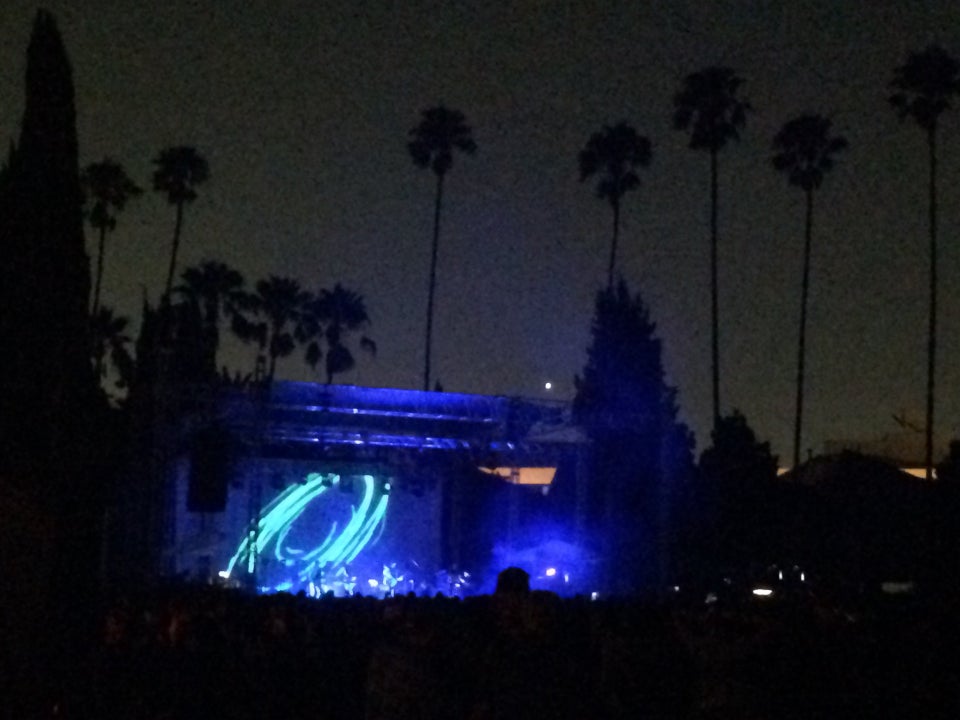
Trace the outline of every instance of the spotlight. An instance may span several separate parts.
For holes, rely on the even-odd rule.
[[[546,569],[545,574],[548,577],[553,577],[555,576],[557,572],[555,568],[551,567]]]

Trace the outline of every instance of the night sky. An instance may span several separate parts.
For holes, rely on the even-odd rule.
[[[709,64],[730,64],[744,79],[743,94],[755,107],[742,139],[720,156],[721,405],[725,412],[737,406],[784,460],[791,455],[804,198],[770,167],[771,139],[783,122],[804,111],[828,114],[851,145],[816,197],[804,446],[820,451],[824,439],[895,432],[894,412],[923,420],[927,307],[926,149],[916,125],[901,125],[887,104],[888,82],[908,52],[935,42],[959,53],[960,6],[953,0],[861,2],[618,2],[238,2],[85,0],[46,3],[57,19],[74,67],[81,165],[111,155],[148,188],[153,156],[166,145],[193,144],[209,159],[212,176],[186,214],[180,268],[213,257],[238,267],[250,282],[270,274],[292,275],[313,290],[339,282],[365,295],[380,353],[338,381],[416,389],[421,382],[434,177],[412,165],[405,143],[423,108],[441,103],[465,112],[479,148],[474,157],[457,157],[446,184],[434,334],[434,373],[448,391],[568,398],[585,359],[594,294],[605,280],[611,214],[578,177],[577,154],[593,131],[626,119],[653,142],[653,164],[641,175],[643,187],[625,198],[618,269],[648,303],[664,344],[665,367],[701,448],[709,426],[708,155],[686,149],[686,136],[671,128],[672,98],[685,75]],[[958,183],[960,111],[941,122],[941,293],[937,431],[944,439],[960,431],[960,261]],[[164,280],[175,213],[151,191],[129,206],[109,241],[103,299],[121,313],[137,317],[142,291],[156,301]],[[0,3],[0,138],[17,136],[22,111],[25,52],[36,5],[20,0]],[[254,351],[235,347],[221,360],[250,369]],[[299,357],[280,364],[280,373],[297,380],[309,377]]]

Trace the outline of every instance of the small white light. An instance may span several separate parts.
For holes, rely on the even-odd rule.
[[[231,573],[227,570],[222,570],[218,572],[218,576],[221,578],[225,579],[229,579]]]
[[[599,597],[599,593],[595,591],[590,594],[591,601],[597,601]]]
[[[753,595],[760,597],[767,597],[773,595],[773,590],[768,588],[754,588],[752,591]]]
[[[547,381],[544,385],[545,390],[549,391],[552,390],[552,382]]]
[[[379,586],[379,581],[375,579],[371,578],[372,579],[368,579],[368,584],[371,588],[375,588]]]
[[[545,572],[546,577],[554,577],[557,573],[556,569],[551,567],[552,568],[548,568]]]
[[[783,579],[783,573],[781,569],[779,572],[778,570],[778,578],[781,582]]]
[[[673,588],[673,592],[678,593],[680,592],[680,588],[678,585],[674,585]]]
[[[805,582],[805,575],[802,571],[800,574],[800,580],[801,582]]]

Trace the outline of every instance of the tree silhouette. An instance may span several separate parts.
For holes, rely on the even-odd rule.
[[[586,503],[585,518],[600,543],[600,555],[610,561],[607,568],[608,582],[619,591],[649,590],[665,569],[657,564],[664,559],[664,536],[673,488],[692,466],[692,437],[686,427],[677,420],[676,390],[666,384],[662,362],[662,345],[641,294],[632,295],[622,278],[618,283],[597,293],[586,365],[581,376],[575,377],[574,417],[591,441],[591,486]]]
[[[719,332],[717,264],[718,226],[717,218],[718,206],[717,156],[720,150],[731,140],[739,140],[740,130],[744,127],[747,113],[752,110],[749,103],[736,97],[743,82],[730,68],[713,66],[687,76],[682,89],[674,97],[674,127],[690,134],[689,148],[709,151],[711,188],[710,203],[711,244],[710,255],[711,259],[712,397],[714,426],[720,419],[719,385]]]
[[[309,307],[312,297],[310,293],[303,290],[297,281],[288,277],[271,276],[257,282],[254,293],[247,296],[244,302],[245,307],[253,316],[255,320],[248,320],[239,314],[234,316],[234,330],[243,341],[255,341],[258,345],[261,359],[266,352],[266,382],[272,382],[275,376],[277,360],[291,355],[297,344],[305,341],[309,334]]]
[[[196,187],[209,179],[209,169],[207,161],[191,146],[176,146],[162,150],[152,163],[156,166],[153,176],[153,190],[166,194],[169,203],[176,207],[176,216],[170,261],[163,298],[165,304],[169,304],[177,257],[181,238],[184,206],[197,198]]]
[[[938,480],[951,483],[956,487],[960,487],[960,440],[955,439],[950,442],[948,455],[936,467]]]
[[[760,442],[745,418],[737,409],[731,415],[722,417],[711,434],[712,444],[702,452],[699,464],[702,478],[701,500],[707,507],[712,517],[710,538],[706,546],[715,566],[718,561],[728,570],[745,570],[751,563],[762,559],[773,560],[774,544],[771,517],[778,464],[777,457],[771,453],[769,442]]]
[[[90,267],[85,245],[72,70],[56,21],[48,11],[36,12],[26,58],[24,106],[18,141],[10,147],[5,167],[0,172],[0,241],[3,247],[3,261],[0,265],[0,334],[5,344],[0,363],[0,476],[24,479],[51,508],[70,497],[66,512],[76,511],[97,497],[99,477],[86,474],[82,465],[95,445],[99,415],[105,409],[91,362],[89,302],[91,294]]]
[[[452,168],[454,150],[472,155],[476,149],[471,130],[462,113],[440,105],[422,111],[420,123],[409,131],[410,139],[408,149],[415,165],[421,168],[430,168],[437,178],[435,205],[433,238],[432,242],[427,311],[423,389],[429,391],[430,379],[433,312],[436,283],[436,271],[444,179],[447,172]]]
[[[607,126],[592,135],[578,157],[581,182],[595,175],[599,175],[596,191],[596,197],[609,201],[613,214],[613,224],[610,256],[608,268],[607,287],[612,289],[619,230],[620,208],[621,199],[627,192],[640,187],[640,180],[635,171],[638,167],[647,167],[651,160],[651,144],[648,138],[638,135],[635,129],[624,121],[612,127]]]
[[[113,310],[106,306],[101,306],[96,315],[91,316],[94,368],[99,382],[107,376],[107,367],[104,361],[108,359],[116,372],[118,378],[115,384],[117,388],[125,389],[129,387],[134,373],[135,363],[128,347],[132,340],[126,333],[129,322],[128,318],[114,315]]]
[[[80,175],[81,186],[85,199],[87,219],[92,227],[99,231],[97,265],[91,316],[95,318],[98,314],[104,264],[106,235],[115,229],[117,216],[125,207],[128,200],[142,194],[142,189],[128,177],[123,167],[106,156],[102,161],[89,164]]]
[[[939,46],[931,45],[923,51],[910,53],[904,65],[896,68],[890,86],[896,91],[888,100],[901,120],[913,119],[926,134],[929,160],[929,304],[926,425],[925,430],[925,457],[926,479],[932,479],[933,453],[935,363],[937,335],[937,192],[936,181],[937,159],[936,145],[939,116],[951,107],[951,102],[960,90],[960,64]]]
[[[316,367],[321,357],[320,338],[326,344],[325,363],[326,384],[332,383],[334,375],[349,371],[355,364],[355,358],[345,342],[347,336],[368,326],[370,321],[363,298],[358,294],[343,287],[338,282],[332,290],[322,289],[309,305],[309,312],[315,325],[314,334],[321,336],[308,344],[306,360],[312,367]],[[376,353],[376,343],[363,334],[359,340],[360,348],[372,354]]]
[[[175,289],[186,301],[195,304],[201,311],[203,320],[205,353],[216,371],[216,355],[219,345],[221,321],[226,320],[231,322],[242,312],[247,296],[244,291],[245,281],[241,273],[222,262],[216,261],[204,261],[200,265],[186,268],[181,275],[183,283]]]
[[[806,325],[809,283],[814,191],[819,189],[825,175],[833,166],[833,156],[847,148],[848,144],[844,137],[830,137],[830,120],[818,115],[802,115],[787,122],[776,135],[773,141],[774,154],[772,161],[774,168],[787,176],[790,185],[800,188],[805,193],[806,207],[798,352],[797,387],[794,439],[793,467],[797,467],[800,463],[804,386]]]

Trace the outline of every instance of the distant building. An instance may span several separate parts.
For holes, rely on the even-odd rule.
[[[867,438],[827,440],[824,444],[824,455],[835,455],[845,451],[852,451],[881,459],[916,477],[925,478],[924,456],[925,452],[925,439],[923,433],[909,428],[900,431]],[[933,456],[935,464],[948,455],[949,443],[942,438],[935,437]]]

